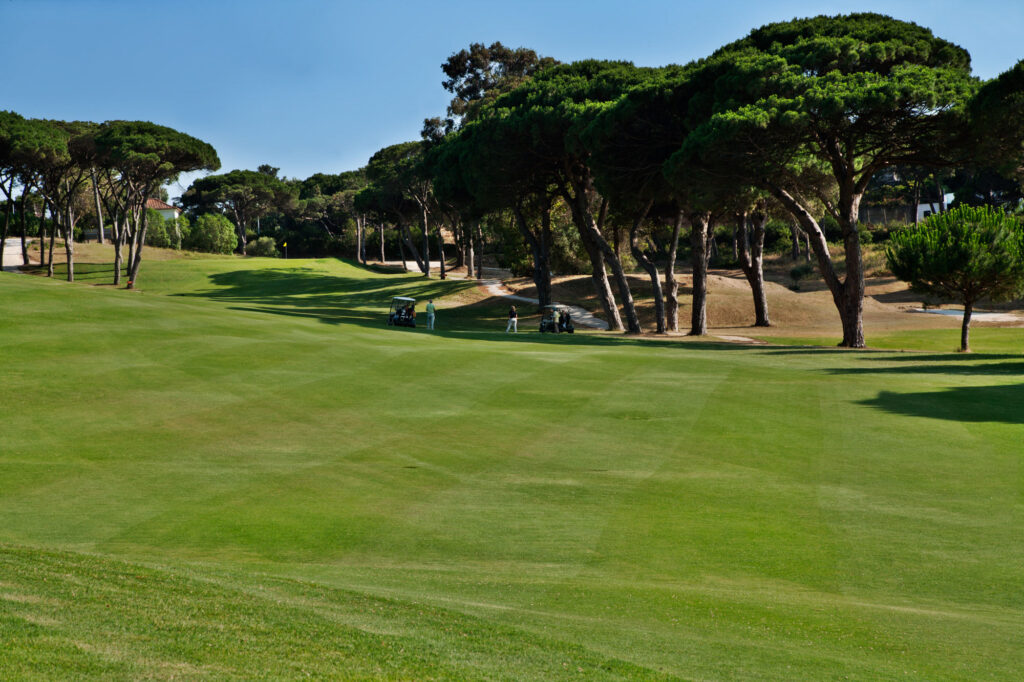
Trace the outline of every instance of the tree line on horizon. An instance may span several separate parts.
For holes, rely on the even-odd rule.
[[[365,264],[371,249],[383,262],[386,248],[430,275],[432,251],[440,256],[442,278],[450,252],[471,277],[481,277],[485,246],[500,262],[533,278],[541,305],[550,304],[552,272],[588,272],[610,329],[642,333],[627,274],[635,267],[647,273],[654,296],[656,332],[679,331],[676,260],[688,256],[694,273],[690,334],[706,334],[707,271],[723,225],[731,227],[733,258],[752,288],[756,325],[770,325],[763,271],[765,243],[784,230],[797,252],[802,244],[831,293],[843,328],[842,346],[863,347],[864,228],[859,219],[861,201],[935,200],[944,211],[945,187],[958,182],[968,202],[1006,206],[1020,201],[1024,148],[1024,61],[986,83],[971,75],[969,53],[923,27],[877,14],[855,14],[771,23],[695,62],[650,69],[622,61],[585,60],[565,65],[524,48],[477,44],[448,57],[441,86],[454,95],[444,116],[425,120],[421,139],[383,147],[360,169],[337,174],[318,173],[305,180],[283,178],[269,165],[199,178],[180,197],[193,222],[212,214],[229,218],[236,232],[226,243],[244,253],[272,255],[287,241],[295,255],[353,255]],[[146,237],[145,199],[183,171],[220,168],[214,149],[177,131],[141,122],[75,123],[28,121],[6,112],[0,120],[0,183],[6,195],[5,239],[13,207],[25,227],[27,200],[44,202],[50,215],[51,271],[53,235],[63,235],[71,272],[75,196],[92,186],[96,220],[110,215],[114,244],[129,246],[129,283],[134,282]],[[12,191],[21,186],[20,207]]]

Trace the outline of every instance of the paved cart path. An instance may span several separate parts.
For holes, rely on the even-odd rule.
[[[3,271],[16,271],[22,266],[23,262],[21,247],[21,239],[19,235],[18,237],[9,238],[4,242],[3,255]]]
[[[527,297],[512,293],[506,288],[500,278],[492,277],[478,280],[478,286],[485,290],[489,295],[511,301],[539,305],[539,299]],[[582,307],[553,302],[556,305],[562,306],[570,311],[574,325],[597,329],[607,330],[607,323]],[[413,261],[408,261],[406,270],[410,272],[420,272]],[[436,261],[431,261],[431,275],[440,271],[440,264]],[[401,261],[387,261],[385,265],[401,268]],[[466,279],[463,275],[449,273],[447,276],[453,279]],[[500,270],[489,268],[483,268],[485,275],[489,270],[496,274],[504,272]]]

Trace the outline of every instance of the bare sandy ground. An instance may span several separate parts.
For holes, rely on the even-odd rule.
[[[747,281],[739,271],[713,270],[708,276],[708,324],[710,333],[723,339],[747,342],[754,333],[757,337],[834,335],[839,333],[839,319],[831,294],[822,282],[802,282],[800,290],[794,291],[779,282],[766,281],[766,290],[771,328],[754,328],[753,300]],[[941,306],[945,314],[921,314],[922,298],[894,277],[867,277],[864,307],[864,325],[869,333],[925,329],[941,329],[960,328],[960,306]],[[598,311],[589,276],[556,277],[553,294],[560,300],[576,300],[593,311]],[[972,325],[983,326],[1024,327],[1024,305],[1004,306],[990,311],[985,305],[975,312]],[[653,328],[654,318],[650,282],[646,276],[632,275],[630,279],[631,289],[638,304],[641,321],[645,328]],[[692,279],[687,272],[677,276],[680,282],[680,329],[688,330],[691,309]],[[506,281],[506,285],[517,294],[529,296],[533,291],[532,281],[523,278]]]

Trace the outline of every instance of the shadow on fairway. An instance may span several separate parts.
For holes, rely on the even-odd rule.
[[[270,268],[259,270],[239,270],[209,275],[209,281],[218,288],[203,291],[174,294],[183,297],[202,298],[229,303],[232,309],[267,314],[314,319],[326,324],[350,324],[378,329],[385,327],[385,318],[392,296],[410,296],[423,303],[430,298],[437,299],[476,287],[476,281],[426,279],[418,275],[397,274],[385,277],[351,278],[292,268]],[[518,343],[548,343],[582,346],[635,346],[698,350],[750,350],[744,346],[723,342],[705,341],[701,342],[629,337],[613,333],[549,334],[534,334],[539,320],[538,316],[521,310],[520,334],[505,334],[505,330],[509,301],[499,297],[492,297],[469,305],[438,310],[437,330],[428,332],[422,326],[415,329],[394,329],[394,333],[429,333],[434,336]]]
[[[1024,424],[1024,384],[949,388],[941,391],[910,393],[882,392],[876,398],[858,402],[861,404],[895,414],[963,422],[1000,422],[1010,424]]]
[[[974,375],[986,375],[997,376],[1001,375],[1016,376],[1024,376],[1024,361],[1017,355],[1014,362],[997,362],[962,364],[958,363],[909,365],[905,364],[889,367],[857,367],[831,368],[824,371],[836,375],[877,374],[928,374],[969,376]]]
[[[323,274],[315,271],[290,268],[271,268],[259,270],[239,270],[209,275],[209,279],[217,288],[204,291],[175,294],[175,296],[202,298],[246,305],[232,306],[236,309],[283,315],[314,318],[329,324],[349,323],[371,325],[378,319],[382,325],[392,296],[409,296],[419,299],[437,298],[475,286],[470,282],[460,282],[429,280],[415,276],[360,279]]]

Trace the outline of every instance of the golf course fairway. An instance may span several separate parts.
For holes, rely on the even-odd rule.
[[[485,300],[467,283],[379,273],[339,260],[208,259],[146,262],[136,293],[93,285],[83,265],[74,284],[11,273],[0,273],[0,679],[292,679],[304,677],[365,679],[1010,680],[1024,675],[1024,360],[1019,343],[1005,353],[865,352],[632,338],[602,332],[541,337],[531,319],[520,320],[520,335],[503,334],[505,303]],[[437,332],[386,328],[383,316],[392,294],[437,299]]]

